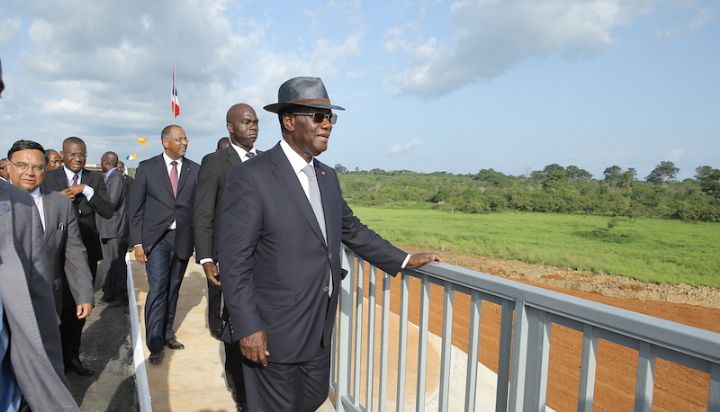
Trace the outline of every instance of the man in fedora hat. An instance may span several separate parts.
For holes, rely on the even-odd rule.
[[[331,334],[335,321],[341,277],[341,242],[363,258],[388,273],[395,274],[405,267],[415,267],[441,259],[433,253],[408,254],[395,247],[361,223],[343,199],[337,176],[332,168],[314,159],[326,149],[337,116],[332,110],[345,110],[331,102],[320,78],[299,77],[288,80],[280,86],[277,103],[265,106],[266,110],[278,114],[283,138],[275,147],[234,169],[229,175],[222,201],[219,260],[221,284],[234,335],[240,338],[240,348],[245,358],[243,367],[248,410],[311,411],[322,405],[328,394]]]

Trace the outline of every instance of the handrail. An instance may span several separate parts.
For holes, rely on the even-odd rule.
[[[601,338],[638,351],[638,368],[635,392],[635,411],[643,411],[651,409],[656,358],[660,358],[709,374],[708,411],[720,412],[720,334],[622,309],[444,263],[432,263],[417,269],[406,269],[401,272],[399,330],[387,330],[391,289],[389,275],[382,274],[381,303],[375,303],[376,275],[382,273],[374,268],[365,272],[362,259],[346,248],[343,254],[344,267],[350,272],[342,283],[338,321],[334,341],[331,380],[337,410],[371,411],[377,407],[381,411],[387,409],[388,361],[388,335],[399,335],[397,389],[395,409],[402,410],[406,408],[405,383],[409,363],[416,360],[418,388],[425,388],[429,301],[428,292],[430,283],[443,287],[443,314],[440,374],[437,391],[438,411],[448,410],[453,302],[454,293],[466,293],[471,299],[468,347],[474,349],[468,359],[464,410],[475,410],[475,373],[481,319],[480,304],[484,299],[502,306],[495,411],[545,410],[551,324],[558,324],[583,333],[583,345],[578,410],[588,411],[592,409],[596,362],[597,341]],[[421,305],[418,336],[418,359],[407,359],[408,323],[408,281],[412,277],[421,281]],[[365,400],[360,400],[361,350],[363,338],[370,353],[364,368]],[[373,391],[375,358],[380,359],[380,388],[376,397]],[[415,408],[424,410],[426,392],[418,390],[414,402]],[[380,328],[375,328],[375,306],[382,307]],[[377,338],[382,340],[380,355],[376,354],[372,344]],[[367,321],[363,319],[365,301],[369,301]],[[369,336],[362,337],[364,324]],[[363,289],[369,283],[369,293]]]

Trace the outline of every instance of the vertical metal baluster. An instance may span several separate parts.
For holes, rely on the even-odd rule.
[[[374,372],[374,355],[375,347],[374,343],[375,335],[375,324],[376,280],[377,272],[375,267],[371,265],[370,270],[368,294],[368,325],[367,348],[366,384],[366,404],[365,406],[366,412],[372,412],[373,408],[373,394]]]
[[[471,296],[469,332],[468,353],[465,395],[465,411],[475,411],[477,387],[477,375],[479,352],[480,335],[481,313],[481,301],[478,292],[474,291]]]
[[[585,324],[584,327],[582,356],[582,360],[578,408],[578,412],[591,412],[594,398],[595,378],[596,372],[597,340],[594,326]]]
[[[421,275],[421,297],[420,320],[418,351],[418,370],[416,394],[416,410],[421,411],[425,409],[426,378],[427,356],[428,335],[429,313],[429,283],[426,275]]]
[[[710,365],[710,379],[708,399],[708,412],[720,412],[720,364],[714,363]]]
[[[409,276],[404,273],[401,273],[402,286],[401,293],[400,323],[399,338],[398,369],[397,396],[396,411],[404,411],[406,367],[407,363],[407,340],[408,316]]]
[[[388,357],[389,335],[389,327],[391,288],[391,284],[390,275],[384,273],[383,278],[383,294],[382,317],[381,346],[381,368],[379,382],[379,400],[378,409],[380,412],[384,412],[387,395],[387,381]]]
[[[500,334],[499,351],[498,370],[496,392],[496,412],[506,412],[508,406],[509,386],[510,364],[510,356],[512,352],[512,340],[514,309],[514,302],[505,299],[502,304],[501,327]]]
[[[640,342],[639,347],[639,354],[637,376],[636,394],[635,401],[635,412],[650,412],[652,408],[653,388],[654,384],[655,362],[655,358],[652,352],[652,345],[646,342]]]
[[[338,322],[339,336],[338,343],[337,392],[334,406],[337,411],[345,411],[342,399],[348,395],[350,372],[349,368],[352,354],[350,349],[351,341],[350,330],[351,332],[351,322],[353,309],[352,294],[351,290],[355,273],[354,256],[349,250],[345,249],[341,255],[342,259],[342,267],[348,270],[348,274],[341,283],[340,300],[340,313]]]
[[[453,315],[454,289],[453,284],[449,283],[445,283],[444,294],[443,325],[442,336],[442,347],[441,362],[440,381],[438,411],[442,412],[448,410],[449,396],[450,374],[452,367],[452,337]]]
[[[354,406],[358,407],[360,403],[361,370],[362,356],[363,317],[364,299],[364,261],[358,257],[358,273],[356,287],[356,299],[355,304],[356,308],[355,315],[356,316],[355,323],[354,363],[353,402]]]

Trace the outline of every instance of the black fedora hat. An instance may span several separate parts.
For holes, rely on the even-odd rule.
[[[275,113],[282,113],[286,108],[297,107],[306,107],[335,110],[345,110],[343,107],[332,105],[324,85],[320,78],[308,77],[297,77],[288,80],[281,85],[278,92],[278,102],[264,107],[265,110]]]

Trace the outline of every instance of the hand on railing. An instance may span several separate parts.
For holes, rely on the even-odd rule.
[[[267,334],[265,330],[260,330],[250,335],[240,339],[240,348],[243,355],[244,356],[251,361],[262,365],[263,366],[267,366],[268,360],[270,353],[267,349]]]
[[[426,264],[434,261],[438,262],[442,262],[442,259],[437,254],[431,253],[418,253],[414,254],[411,254],[406,267],[411,268],[415,268]]]

